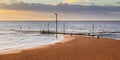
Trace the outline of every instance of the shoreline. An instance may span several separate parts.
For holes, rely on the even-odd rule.
[[[25,59],[34,60],[39,59],[46,60],[50,60],[47,58],[50,58],[52,60],[57,60],[55,59],[61,60],[59,59],[66,60],[74,60],[72,59],[80,60],[78,59],[85,60],[90,60],[90,59],[94,60],[98,59],[96,60],[109,60],[107,59],[112,60],[119,60],[120,58],[120,50],[119,45],[120,47],[120,41],[118,40],[104,38],[100,38],[98,39],[93,37],[77,36],[64,36],[66,37],[62,40],[61,40],[58,42],[51,44],[44,45],[40,46],[33,47],[28,49],[21,50],[17,50],[9,51],[5,53],[1,54],[0,52],[0,60],[13,60],[11,59],[18,60],[27,60]],[[66,56],[61,56],[64,55]],[[8,57],[10,58],[7,58]]]
[[[26,47],[22,48],[14,49],[9,50],[0,52],[0,55],[12,54],[16,53],[20,53],[25,50],[28,50],[40,48],[45,48],[51,45],[62,42],[64,39],[63,37],[62,39],[60,38],[61,39],[50,43],[48,43],[39,45],[35,45],[30,47]]]
[[[7,54],[21,53],[22,51],[26,51],[26,50],[32,50],[32,49],[45,48],[51,46],[51,45],[60,44],[62,43],[68,42],[67,40],[69,39],[66,40],[66,37],[68,37],[68,36],[65,36],[63,39],[60,39],[60,40],[54,41],[55,42],[47,43],[47,44],[37,45],[38,46],[26,47],[26,48],[20,48],[20,49],[12,49],[7,51],[0,52],[0,55],[6,55]],[[69,41],[70,41],[70,40]]]

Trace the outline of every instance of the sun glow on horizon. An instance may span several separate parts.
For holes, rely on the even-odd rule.
[[[90,0],[64,0],[63,4],[64,3],[68,3],[69,4],[82,2],[90,2]]]
[[[86,2],[90,2],[90,0],[83,0]]]
[[[73,3],[81,1],[79,0],[64,0],[63,4],[64,3],[68,3],[70,4]]]
[[[8,20],[49,20],[51,17],[47,15],[49,13],[41,12],[35,12],[27,11],[23,11],[9,10],[0,10],[0,14],[1,18],[0,16],[0,21],[3,20],[1,21]],[[46,15],[46,16],[45,17],[45,15]]]

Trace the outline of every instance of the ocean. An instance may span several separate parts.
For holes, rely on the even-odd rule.
[[[0,22],[0,52],[11,50],[18,49],[28,48],[34,46],[43,45],[57,42],[63,39],[65,37],[62,35],[58,35],[58,37],[60,38],[56,39],[56,35],[52,34],[48,35],[49,34],[32,33],[24,33],[13,31],[16,30],[35,30],[33,31],[40,30],[48,30],[48,26],[49,28],[49,30],[55,30],[56,26],[56,25],[55,21],[25,21],[17,22],[13,21],[15,22]],[[93,32],[93,23],[94,25],[94,30],[95,34],[97,32],[112,32],[110,31],[115,32],[120,32],[120,22],[118,21],[59,21],[58,24],[58,32],[64,32],[62,31],[75,33],[80,32]],[[113,39],[120,40],[120,33],[111,33],[111,34],[100,36],[103,38],[108,38]]]

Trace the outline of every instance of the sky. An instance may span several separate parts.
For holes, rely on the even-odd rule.
[[[0,0],[0,21],[32,21],[41,20],[39,21],[44,20],[42,21],[49,20],[55,20],[55,16],[54,13],[58,13],[59,16],[59,20],[63,20],[67,21],[70,20],[75,21],[73,20],[88,21],[94,21],[92,20],[99,21],[103,21],[107,20],[112,21],[120,21],[120,0]]]

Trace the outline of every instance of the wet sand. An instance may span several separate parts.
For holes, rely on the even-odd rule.
[[[58,43],[38,47],[24,50],[20,51],[10,51],[5,53],[1,53],[0,56],[0,60],[120,60],[120,40],[116,40],[101,38],[99,39],[91,37],[77,36],[66,36],[65,39],[60,42],[56,42]]]

